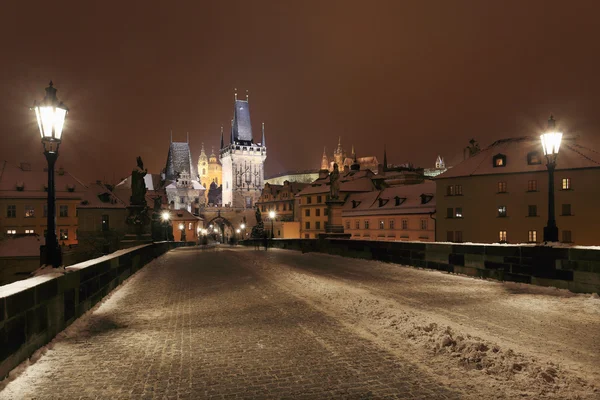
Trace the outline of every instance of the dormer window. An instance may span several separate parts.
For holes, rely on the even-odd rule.
[[[527,155],[527,161],[528,165],[538,165],[542,163],[542,160],[540,152],[536,151],[532,151],[534,152],[529,152]]]
[[[506,156],[502,154],[498,154],[493,157],[493,166],[494,168],[499,167],[505,167],[506,165]]]
[[[389,200],[387,199],[380,198],[378,199],[379,205],[379,207],[382,207],[387,204]]]
[[[421,204],[427,204],[429,202],[433,199],[433,195],[429,194],[421,194],[420,196],[421,200]]]
[[[398,196],[397,196],[393,199],[395,199],[395,206],[399,206],[400,205],[407,200],[405,199],[407,198],[402,198]]]
[[[104,203],[109,203],[111,199],[111,197],[109,193],[103,193],[98,195],[99,200]]]
[[[354,208],[358,207],[361,203],[360,201],[352,200],[352,208]]]

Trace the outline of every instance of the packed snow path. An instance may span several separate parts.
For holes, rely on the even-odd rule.
[[[257,251],[252,249],[224,247],[216,250],[178,249],[150,263],[117,290],[101,306],[84,316],[51,344],[50,349],[33,364],[22,368],[0,393],[0,399],[91,398],[352,398],[452,399],[521,398],[599,399],[600,393],[592,384],[600,380],[600,299],[590,295],[574,295],[566,291],[515,284],[505,284],[363,260],[279,250]]]

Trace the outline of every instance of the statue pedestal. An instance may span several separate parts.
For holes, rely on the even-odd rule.
[[[131,205],[127,207],[129,214],[127,221],[127,232],[120,244],[120,248],[127,248],[152,242],[152,237],[150,231],[149,217],[147,214],[148,211],[146,205]]]
[[[330,200],[326,202],[328,213],[328,221],[325,227],[325,234],[319,234],[320,239],[334,238],[339,239],[349,239],[352,235],[344,233],[344,229],[342,221],[342,208],[345,202],[341,200]]]

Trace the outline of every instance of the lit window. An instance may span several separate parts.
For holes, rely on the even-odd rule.
[[[527,191],[532,192],[537,191],[537,180],[529,180],[528,182],[528,186]]]
[[[385,224],[383,220],[380,220],[379,223],[379,229],[385,229]]]
[[[506,206],[498,206],[498,217],[506,217],[507,215],[507,213]]]
[[[531,231],[528,231],[528,241],[532,243],[538,242],[537,241],[537,231],[533,230],[529,230]]]
[[[31,205],[26,205],[24,206],[25,216],[26,218],[30,218],[35,217],[35,211],[33,206]]]
[[[455,210],[455,218],[462,218],[463,216],[462,209],[461,207],[457,207]]]
[[[402,219],[401,221],[402,229],[404,230],[408,229],[408,220],[406,219]]]
[[[26,229],[25,232],[27,234],[33,234],[36,232],[32,229]]]
[[[455,185],[455,195],[462,195],[462,185]]]
[[[7,215],[6,213],[7,218],[16,218],[16,205],[8,205],[7,208]]]
[[[16,234],[16,230],[12,229],[8,229],[10,230],[7,230],[7,234],[10,235],[14,235]]]
[[[421,230],[427,230],[428,228],[428,220],[426,219],[421,219]]]
[[[504,167],[506,164],[506,156],[502,154],[498,154],[493,157],[493,167]]]
[[[562,181],[562,190],[567,190],[571,189],[571,179],[569,178],[563,178]]]
[[[369,229],[369,220],[364,220],[364,229]]]
[[[564,216],[568,216],[572,215],[571,210],[571,204],[562,204],[562,214],[560,214]]]
[[[392,218],[390,221],[389,219],[389,229],[393,229],[395,228],[394,224],[395,226],[395,222]]]
[[[449,196],[453,196],[454,194],[454,186],[452,185],[448,185],[447,188],[447,195]]]
[[[192,223],[189,223],[188,226],[188,230],[192,230]]]
[[[572,235],[570,230],[563,230],[562,233],[562,242],[571,243],[572,243]]]
[[[499,231],[499,241],[502,242],[506,242],[507,240],[507,231]]]
[[[539,152],[536,151],[528,153],[527,158],[528,165],[532,165],[541,164],[541,156]]]
[[[62,240],[68,240],[68,229],[60,229],[59,232],[59,239]]]
[[[528,216],[531,217],[536,217],[537,215],[537,205],[529,205],[528,208]]]
[[[506,193],[507,189],[507,183],[505,182],[498,182],[498,193]]]

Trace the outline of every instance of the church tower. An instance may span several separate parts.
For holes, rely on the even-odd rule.
[[[253,139],[249,107],[248,94],[245,100],[238,100],[236,91],[234,102],[234,113],[232,123],[230,145],[224,145],[223,141],[220,153],[220,159],[222,167],[222,205],[237,208],[251,208],[259,201],[264,184],[264,163],[266,159],[266,151],[265,138],[263,126],[263,138],[261,143],[255,143]]]
[[[346,156],[341,144],[341,135],[339,138],[338,145],[335,151],[334,152],[333,159],[334,157],[333,162],[337,164],[340,169],[343,169],[344,158],[345,160]]]
[[[208,158],[205,152],[204,143],[202,143],[201,152],[201,153],[198,160],[198,173],[199,179],[202,185],[206,188],[206,187],[205,183],[207,178],[208,172]]]
[[[326,150],[324,147],[324,151],[322,156],[321,167],[320,169],[323,170],[329,170],[329,162],[328,158],[326,154]]]

